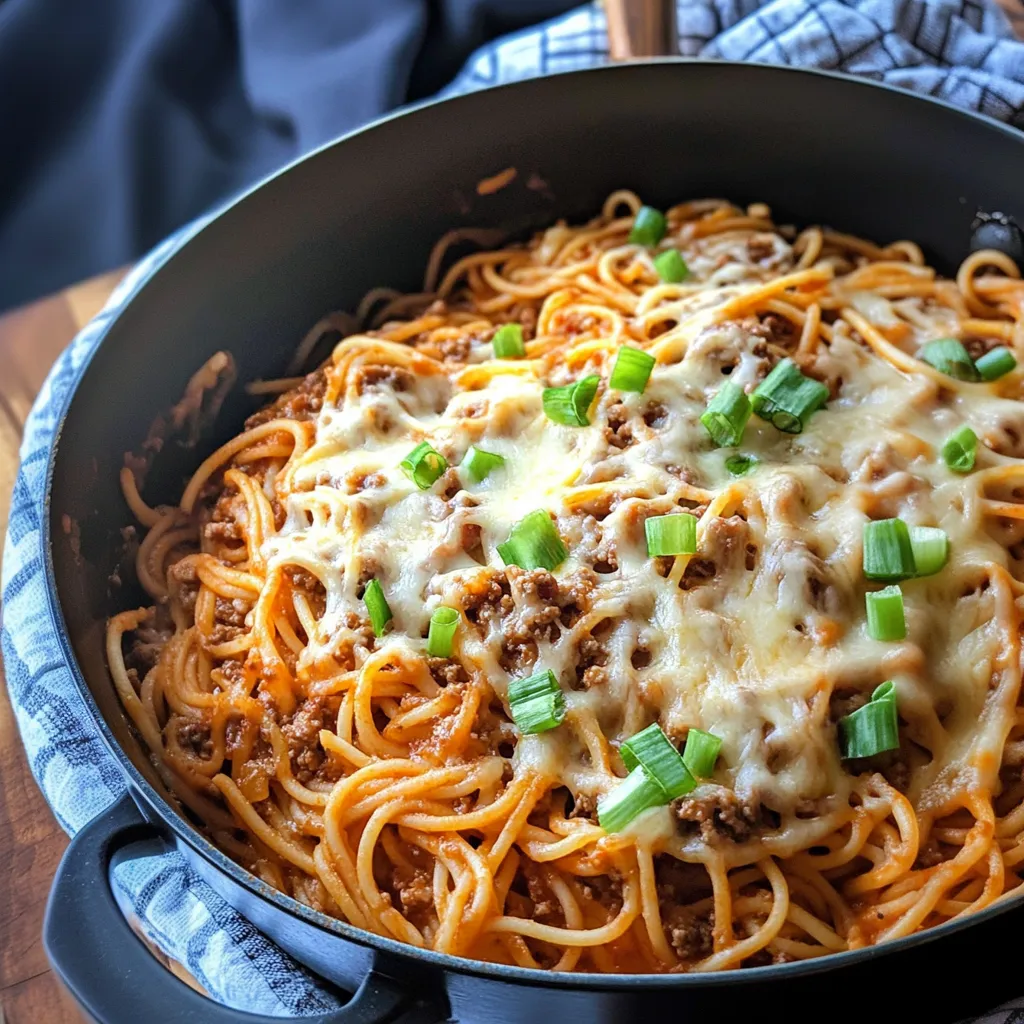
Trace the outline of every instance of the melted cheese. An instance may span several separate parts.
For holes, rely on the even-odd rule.
[[[854,779],[840,757],[829,702],[834,692],[869,692],[887,678],[895,681],[905,738],[914,744],[909,795],[919,806],[942,805],[951,789],[993,785],[1010,710],[988,699],[1000,637],[990,596],[973,588],[986,564],[1007,565],[1007,551],[987,530],[976,476],[952,474],[938,455],[945,436],[966,421],[984,438],[1017,414],[1016,403],[982,386],[946,392],[932,377],[901,371],[843,330],[818,355],[813,367],[837,392],[796,437],[752,416],[741,449],[760,460],[754,472],[736,480],[698,418],[726,378],[752,391],[767,370],[771,351],[753,321],[720,317],[723,305],[795,267],[785,240],[769,235],[772,256],[756,265],[746,256],[747,233],[728,233],[682,247],[693,276],[687,284],[623,317],[625,338],[659,353],[659,362],[643,395],[612,392],[606,385],[617,345],[596,346],[584,370],[549,360],[489,366],[489,344],[476,343],[468,363],[494,371],[463,388],[460,365],[416,379],[411,389],[367,388],[321,410],[314,445],[292,473],[285,525],[263,546],[268,565],[303,565],[324,583],[327,609],[299,664],[310,666],[351,635],[347,616],[366,617],[359,597],[367,566],[381,582],[395,618],[378,646],[418,657],[432,610],[442,603],[462,607],[465,594],[504,570],[496,549],[519,519],[538,507],[554,513],[571,555],[553,574],[563,584],[595,560],[583,537],[597,528],[617,567],[597,574],[587,623],[600,625],[606,682],[576,689],[579,631],[569,628],[537,641],[537,667],[551,668],[566,692],[568,720],[554,732],[520,738],[512,763],[514,773],[544,776],[578,794],[600,795],[618,783],[617,771],[598,765],[577,723],[596,722],[609,751],[654,719],[674,738],[698,726],[724,741],[713,783],[782,816],[773,851],[804,847],[822,827],[807,815],[845,803]],[[903,584],[909,635],[901,644],[876,643],[865,632],[861,537],[866,520],[890,516],[945,529],[951,539],[952,563],[936,576]],[[674,510],[682,479],[711,496],[701,520],[699,557],[714,562],[710,579],[679,579],[646,554],[643,519]],[[603,375],[588,427],[557,426],[543,415],[542,388],[588,372]],[[482,633],[463,620],[459,642],[502,700],[514,673],[503,667],[504,625],[494,618]],[[458,493],[450,500],[418,488],[399,468],[403,456],[425,439],[455,467]],[[956,326],[956,316],[941,304],[901,299],[899,347],[907,353]],[[506,457],[505,466],[476,484],[457,469],[471,443]],[[670,811],[661,808],[636,819],[637,834],[660,846],[672,835]],[[590,491],[615,495],[604,519],[590,519],[578,496]],[[651,344],[639,324],[653,309],[673,325]],[[607,437],[610,420],[629,422],[633,442],[619,449]],[[380,485],[349,494],[344,480],[376,472]],[[468,527],[480,535],[475,553],[462,542]],[[699,858],[699,840],[690,840],[683,853]],[[335,362],[352,349],[351,338],[339,344]],[[1001,457],[983,450],[978,460],[991,465]],[[841,296],[842,281],[821,286]],[[890,306],[871,307],[883,320]]]

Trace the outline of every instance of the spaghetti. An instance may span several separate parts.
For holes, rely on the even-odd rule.
[[[928,341],[958,338],[978,360],[997,345],[1024,353],[1024,289],[1017,266],[991,251],[971,255],[953,281],[940,278],[911,241],[882,246],[820,228],[776,228],[762,203],[744,210],[717,199],[669,209],[662,239],[628,241],[641,202],[622,191],[582,228],[559,223],[524,245],[471,253],[442,273],[449,245],[494,241],[462,232],[441,240],[421,294],[371,293],[357,313],[361,328],[201,464],[176,507],[148,507],[131,463],[121,473],[127,503],[147,532],[137,554],[138,576],[153,603],[113,616],[106,647],[116,689],[165,778],[212,839],[235,859],[289,896],[363,929],[454,955],[548,969],[594,972],[715,970],[805,959],[902,936],[989,905],[1019,887],[1024,860],[1024,706],[1021,703],[1020,612],[1024,601],[1024,408],[1020,372],[962,381],[919,357]],[[598,805],[623,784],[622,744],[655,722],[677,750],[699,728],[722,741],[695,789],[636,814],[619,832],[601,827]],[[861,571],[865,522],[897,518],[943,529],[949,562],[931,575],[901,582],[906,639],[873,640],[865,623],[865,594],[878,588]],[[792,434],[751,415],[738,449],[716,448],[700,417],[727,380],[750,395],[784,357],[829,390],[824,405]],[[898,749],[844,760],[838,726],[882,685],[898,709]],[[540,508],[568,556],[551,569],[502,564],[515,525]],[[693,514],[696,552],[650,557],[644,525],[655,516]],[[543,724],[523,734],[508,700],[511,683],[550,670]],[[608,385],[624,344],[653,356],[650,377],[629,393]],[[971,472],[953,472],[940,457],[944,439],[965,423],[979,438]],[[543,390],[598,376],[597,395],[554,417]],[[504,324],[519,324],[524,352],[493,358],[492,336]],[[456,610],[438,633],[443,653],[426,652],[432,613]],[[308,334],[303,359],[325,330],[354,330],[336,314]],[[415,474],[401,464],[424,442],[432,455]]]

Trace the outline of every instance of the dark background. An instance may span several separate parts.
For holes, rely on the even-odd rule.
[[[579,4],[580,0],[0,0],[0,311],[96,273],[125,264],[213,204],[302,153],[401,104],[432,95],[453,77],[474,49],[486,41],[559,14]]]

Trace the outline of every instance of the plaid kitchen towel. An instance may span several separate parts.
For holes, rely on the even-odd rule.
[[[684,54],[843,70],[933,95],[1024,128],[1024,43],[1016,41],[1001,10],[981,0],[679,0],[680,47]],[[40,529],[46,465],[62,405],[101,334],[140,282],[177,242],[173,238],[149,255],[120,286],[108,305],[59,358],[42,389],[26,425],[4,552],[2,645],[9,688],[32,770],[63,828],[72,834],[117,798],[125,785],[93,728],[60,655],[46,601]],[[168,955],[182,962],[213,996],[238,1007],[279,1016],[305,1015],[337,1007],[337,998],[239,916],[190,871],[179,854],[153,853],[118,867],[114,880],[122,906],[133,912]],[[604,14],[591,4],[552,22],[494,43],[479,51],[445,92],[445,96],[537,75],[603,63],[607,54]],[[1011,1006],[984,1017],[985,1024],[1000,1024],[1020,1018]]]
[[[860,75],[946,100],[1024,129],[1024,44],[1016,39],[1003,11],[990,0],[701,0],[677,0],[680,53],[686,56],[819,68]],[[483,47],[444,92],[453,94],[553,72],[591,67],[607,60],[606,21],[600,6],[591,4],[552,22]]]

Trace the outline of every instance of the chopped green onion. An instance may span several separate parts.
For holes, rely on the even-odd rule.
[[[705,412],[701,415],[700,420],[716,445],[720,447],[734,447],[740,443],[745,428],[751,414],[751,403],[743,388],[727,380],[710,402]]]
[[[466,453],[461,465],[473,481],[479,482],[488,476],[491,471],[504,465],[505,459],[502,455],[485,451],[475,446],[471,446]]]
[[[683,756],[683,761],[694,777],[701,778],[708,778],[712,777],[722,742],[720,738],[712,734],[696,728],[691,728],[687,735]]]
[[[909,537],[912,548],[915,567],[915,575],[921,577],[932,575],[942,569],[948,559],[949,549],[949,540],[947,534],[940,528],[914,526],[909,529]]]
[[[643,767],[652,780],[663,788],[666,803],[693,790],[697,784],[676,748],[657,724],[652,724],[622,744],[620,748],[620,754],[627,768],[633,771],[638,765]]]
[[[897,581],[902,579],[932,575],[940,570],[948,560],[949,546],[948,536],[942,529],[929,527],[909,527],[899,518],[864,523],[863,571],[866,577],[885,581]]]
[[[453,640],[460,618],[460,614],[456,609],[445,606],[440,606],[432,613],[430,621],[426,649],[430,657],[451,658],[453,649]]]
[[[564,718],[565,710],[564,697],[561,692],[557,694],[540,696],[511,706],[511,715],[521,734],[526,735],[541,733],[556,728]]]
[[[756,466],[760,461],[754,456],[739,454],[728,457],[725,461],[725,467],[729,473],[735,476],[740,476],[744,475]]]
[[[392,612],[379,582],[375,577],[366,584],[363,596],[363,600],[369,615],[374,634],[378,637],[383,635],[385,628],[392,618]]]
[[[548,418],[559,424],[573,426],[589,426],[588,411],[596,394],[601,377],[594,375],[590,375],[565,386],[545,388],[542,395],[543,407]]]
[[[619,350],[609,383],[611,388],[623,391],[642,393],[645,389],[656,361],[654,357],[639,349],[629,346],[623,346]]]
[[[811,415],[825,404],[829,396],[829,389],[818,381],[804,375],[791,359],[785,358],[775,367],[754,391],[751,400],[753,411],[761,418],[769,421],[778,429],[787,433],[800,433],[805,427]]]
[[[497,550],[506,565],[515,565],[528,570],[542,568],[550,571],[562,564],[568,556],[568,550],[562,541],[547,511],[537,510],[527,515],[513,526],[507,541],[497,546]]]
[[[863,571],[866,578],[887,581],[894,581],[915,576],[914,552],[911,544],[910,533],[905,522],[897,518],[864,523],[863,532]]]
[[[684,512],[652,517],[645,520],[645,532],[648,555],[652,557],[667,555],[690,554],[696,553],[696,532],[697,520],[693,515]]]
[[[492,339],[493,350],[495,358],[513,359],[525,357],[526,351],[523,336],[523,330],[521,325],[517,323],[506,323],[497,329]]]
[[[843,758],[850,759],[870,757],[882,752],[899,748],[897,704],[894,683],[888,680],[874,691],[870,702],[839,721]]]
[[[1004,346],[998,346],[979,358],[975,364],[977,370],[983,381],[993,381],[1012,371],[1017,365],[1017,361],[1013,353]]]
[[[665,804],[664,792],[660,785],[650,777],[642,767],[637,767],[611,791],[598,799],[598,823],[607,833],[621,832],[632,820],[645,810]]]
[[[507,694],[510,705],[533,699],[539,696],[555,694],[561,692],[558,682],[554,674],[550,669],[546,669],[527,677],[513,680],[509,683]]]
[[[667,224],[665,216],[659,210],[646,206],[642,206],[635,215],[633,226],[628,237],[630,243],[649,246],[656,245],[665,235]]]
[[[960,427],[949,436],[944,443],[941,450],[942,457],[947,467],[956,472],[966,473],[974,469],[977,446],[977,436],[970,426],[965,424]]]
[[[427,442],[421,442],[401,463],[401,468],[416,484],[422,490],[429,489],[444,473],[448,467],[447,460]]]
[[[680,283],[689,276],[689,270],[681,254],[675,248],[659,253],[653,260],[654,266],[661,280],[666,283]]]
[[[978,381],[980,376],[973,360],[961,342],[953,338],[944,338],[927,342],[919,351],[919,358],[948,376],[965,381]]]
[[[513,720],[523,735],[547,731],[558,726],[564,718],[565,710],[564,695],[553,673],[548,669],[528,677],[511,681],[507,695]]]
[[[877,592],[869,592],[865,594],[868,633],[871,638],[878,641],[896,641],[904,639],[907,635],[902,592],[897,585],[890,585]]]

